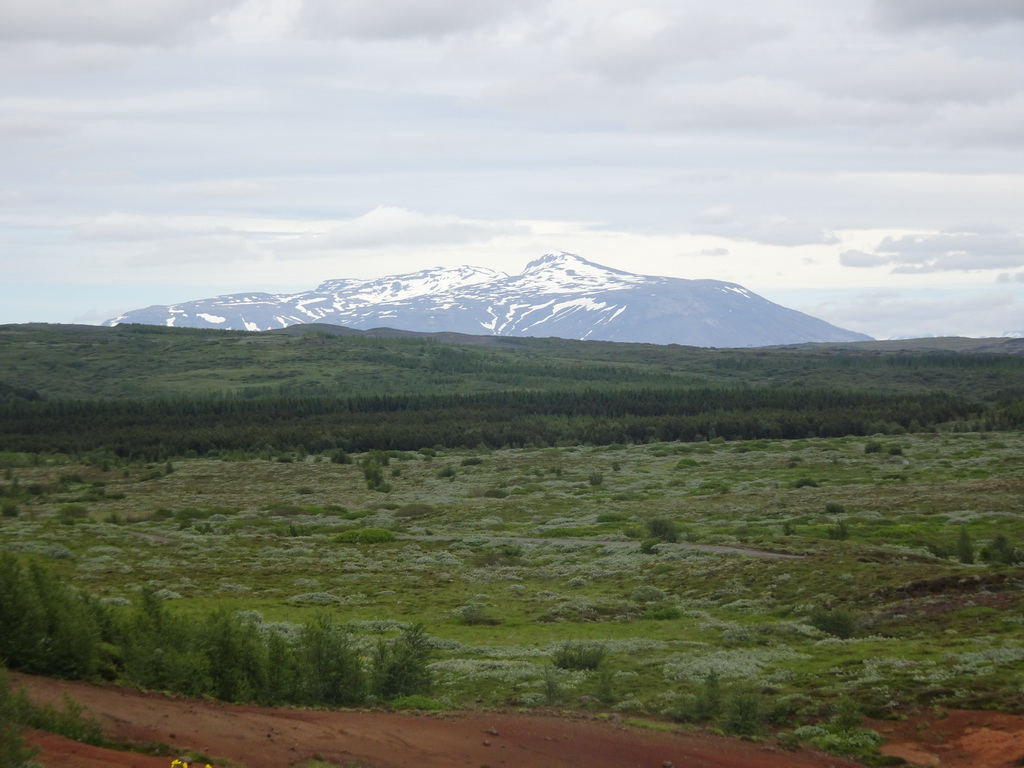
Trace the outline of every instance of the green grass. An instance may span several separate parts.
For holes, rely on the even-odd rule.
[[[1024,480],[1024,434],[903,434],[901,457],[864,452],[865,438],[640,445],[609,450],[580,447],[492,451],[478,455],[466,451],[408,455],[388,494],[368,490],[360,467],[307,457],[293,462],[176,460],[172,472],[144,480],[158,464],[100,468],[42,456],[4,470],[0,493],[18,501],[19,515],[0,518],[0,544],[27,560],[45,561],[73,585],[114,602],[135,599],[140,583],[169,591],[172,610],[200,617],[219,607],[260,613],[266,622],[303,622],[321,610],[352,624],[367,648],[400,625],[422,622],[437,644],[435,700],[445,707],[543,706],[546,686],[557,685],[565,704],[589,706],[610,687],[591,670],[545,670],[565,642],[600,644],[614,695],[613,708],[646,716],[672,712],[714,669],[725,686],[754,683],[768,703],[803,696],[811,702],[791,725],[828,714],[814,702],[852,696],[871,714],[889,716],[923,704],[988,706],[1020,712],[1019,669],[1024,656],[1021,568],[934,556],[935,547],[954,548],[963,525],[978,549],[1001,533],[1018,546],[1024,545],[1024,522],[1019,507]],[[818,607],[847,609],[857,622],[853,638],[837,639],[810,626],[810,616]],[[670,519],[680,531],[679,543],[659,543],[654,554],[641,554],[640,543],[650,519]],[[398,540],[367,545],[337,542],[338,535],[353,529],[389,531]],[[876,473],[894,458],[905,461],[906,483],[877,483]],[[520,487],[525,477],[534,488],[528,495],[484,496],[478,488]],[[475,605],[495,623],[467,624],[458,618],[466,605]],[[700,467],[677,468],[680,449],[700,456]],[[87,501],[72,501],[98,481],[107,493]],[[798,556],[789,558],[751,557],[744,547]],[[847,521],[848,539],[829,538],[838,518]],[[439,467],[464,466],[454,479],[438,478]],[[586,478],[601,471],[608,490],[592,487]],[[814,477],[819,487],[793,487],[799,477]],[[694,494],[695,488],[723,486],[730,492]]]

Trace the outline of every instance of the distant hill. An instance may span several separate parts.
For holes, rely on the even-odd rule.
[[[243,293],[134,310],[108,321],[106,325],[133,323],[165,326],[260,331],[312,323],[337,325],[357,329],[385,327],[409,331],[521,337],[542,337],[716,347],[748,347],[817,342],[846,342],[871,340],[868,336],[836,327],[819,319],[775,304],[734,283],[638,275],[606,267],[567,253],[555,253],[534,260],[517,276],[477,267],[439,268],[369,280],[343,279],[325,281],[314,290],[296,294]]]

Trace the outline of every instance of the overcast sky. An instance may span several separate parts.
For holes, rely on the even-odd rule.
[[[381,276],[436,266],[478,265],[514,273],[545,252],[564,250],[608,266],[643,274],[729,280],[777,302],[874,337],[1024,334],[1024,0],[717,0],[31,0],[0,0],[0,322],[101,322],[127,310],[236,292],[310,290],[326,279]]]

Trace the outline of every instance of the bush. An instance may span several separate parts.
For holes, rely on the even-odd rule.
[[[486,625],[497,625],[501,623],[500,619],[493,618],[487,611],[486,606],[480,603],[473,602],[465,605],[456,610],[455,614],[460,623],[471,626]]]
[[[675,542],[678,538],[678,528],[674,521],[664,518],[653,518],[647,521],[647,528],[651,537],[667,542]]]
[[[760,694],[751,690],[740,690],[732,693],[725,704],[723,727],[726,733],[737,736],[754,737],[759,733],[764,720],[764,711]]]
[[[332,540],[336,543],[375,544],[386,543],[397,541],[394,532],[385,529],[375,528],[359,528],[346,531],[335,536]]]
[[[814,479],[805,477],[796,480],[793,484],[793,488],[812,487],[819,487],[819,484]]]
[[[857,628],[855,617],[851,612],[844,608],[840,607],[831,610],[820,608],[813,611],[808,618],[809,623],[821,631],[841,639],[847,639],[854,636]]]
[[[850,535],[849,525],[845,520],[841,520],[834,526],[827,528],[828,537],[833,540],[847,540]]]
[[[432,650],[429,639],[422,625],[418,624],[405,630],[395,640],[379,642],[371,664],[372,693],[380,699],[387,700],[429,693],[433,686],[433,679],[428,666]]]
[[[606,649],[603,644],[593,643],[586,643],[568,642],[560,645],[553,654],[553,660],[554,666],[561,669],[578,670],[595,670],[599,668],[606,654]]]

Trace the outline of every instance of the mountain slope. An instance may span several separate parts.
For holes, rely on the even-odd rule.
[[[868,336],[838,328],[811,316],[779,306],[733,283],[638,275],[598,265],[568,253],[547,254],[529,263],[520,275],[512,275],[477,267],[440,268],[370,280],[346,279],[328,280],[312,291],[295,294],[245,293],[135,310],[108,321],[106,325],[131,323],[244,330],[267,330],[308,323],[328,323],[363,329],[383,326],[425,332],[446,331],[477,335],[527,336],[722,347],[761,346],[807,342],[868,341]]]

